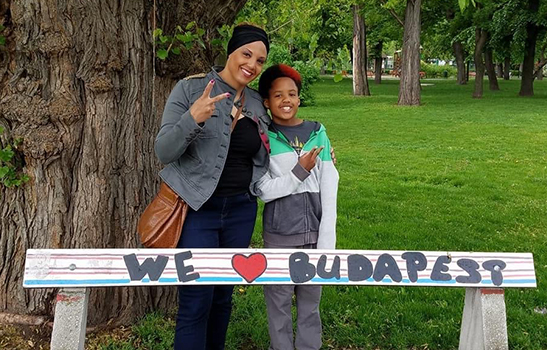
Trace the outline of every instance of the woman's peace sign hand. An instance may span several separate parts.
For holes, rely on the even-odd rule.
[[[230,93],[225,93],[218,95],[214,97],[210,97],[211,92],[214,84],[214,80],[211,80],[206,87],[201,97],[196,100],[193,104],[190,109],[190,113],[197,124],[204,122],[211,117],[215,109],[215,103],[229,97]]]

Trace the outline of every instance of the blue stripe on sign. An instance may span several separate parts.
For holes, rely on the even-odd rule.
[[[176,278],[159,278],[159,280],[155,282],[164,283],[171,283],[178,282],[178,279]],[[148,283],[152,281],[148,278],[143,278],[143,279],[139,281],[134,281],[137,282]]]
[[[176,278],[161,278],[160,277],[159,282],[164,283],[178,282],[178,279]]]
[[[314,278],[310,281],[314,282],[318,282],[341,283],[345,283],[349,282],[349,279],[347,278],[343,278],[337,279],[333,278],[329,279],[319,278]]]
[[[154,282],[165,283],[171,283],[178,282],[178,279],[176,278],[158,278],[160,279]],[[151,282],[150,278],[143,278],[142,280],[138,281],[132,281],[134,282],[138,282],[147,283]]]
[[[529,279],[511,280],[506,280],[504,279],[502,284],[521,284],[532,283],[530,284],[536,283],[536,280],[534,279]],[[490,280],[484,280],[480,283],[485,284],[492,284],[494,283]]]
[[[537,282],[536,279],[522,279],[520,280],[504,280],[503,284],[508,283],[535,283]]]
[[[120,284],[129,284],[132,282],[128,279],[114,279],[110,280],[104,279],[99,280],[25,280],[23,284],[27,286],[36,285],[97,285]],[[195,281],[198,282],[242,282],[243,278],[233,277],[235,278],[221,277],[202,277]],[[455,280],[441,281],[436,281],[429,279],[419,279],[415,282],[411,282],[407,279],[403,279],[401,283],[406,284],[434,283],[437,284],[457,284]],[[262,277],[255,280],[255,282],[289,282],[292,280],[287,277]],[[503,285],[512,284],[534,284],[538,281],[534,279],[517,279],[515,280],[504,280]],[[314,278],[311,282],[345,283],[349,282],[348,278],[341,278],[340,280],[332,279]],[[159,283],[174,283],[178,282],[178,278],[160,278]],[[493,284],[491,280],[482,280],[481,284],[489,285]],[[384,279],[380,282],[387,283],[392,283],[392,279]],[[150,282],[149,278],[145,278],[139,282],[146,283]],[[371,277],[365,281],[373,283],[375,282]]]
[[[288,277],[259,277],[253,282],[289,282],[292,280]]]
[[[120,279],[108,280],[105,279],[101,280],[26,280],[23,285],[82,285],[87,284],[91,285],[108,284],[129,284],[131,280],[127,279]]]
[[[445,284],[456,284],[456,280],[454,279],[449,280],[445,281],[428,279],[419,279],[415,282],[418,283],[428,283]]]
[[[178,279],[176,278],[158,278],[160,279],[155,282],[164,283],[171,283],[178,282]],[[134,281],[137,282],[148,283],[152,281],[148,278],[143,278],[143,279],[139,281]]]
[[[242,278],[236,277],[231,278],[227,277],[201,277],[198,279],[194,281],[197,282],[216,282],[214,281],[221,282],[242,282],[243,280]]]

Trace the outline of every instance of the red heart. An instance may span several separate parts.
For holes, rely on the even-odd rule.
[[[232,260],[232,266],[237,273],[241,276],[249,283],[253,282],[253,281],[264,273],[267,267],[267,261],[265,256],[261,253],[253,253],[247,257],[241,254],[237,254],[233,255]]]

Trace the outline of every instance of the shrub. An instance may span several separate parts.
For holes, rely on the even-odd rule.
[[[318,80],[320,72],[319,68],[311,62],[296,61],[293,66],[301,75],[302,79],[302,88],[300,93],[301,105],[306,106],[313,105],[315,97],[312,93],[311,89],[311,85]]]
[[[286,46],[279,45],[274,43],[271,43],[270,50],[268,54],[267,65],[268,67],[273,65],[283,63],[292,66],[293,64],[293,60],[291,54],[289,50]]]
[[[426,63],[422,61],[421,64],[420,69],[426,73],[426,78],[440,78],[457,76],[457,70],[455,67],[448,65],[440,66]],[[444,75],[446,71],[446,76]]]
[[[264,68],[264,70],[273,65],[283,63],[295,68],[301,75],[302,79],[302,88],[300,93],[301,105],[304,106],[312,105],[314,101],[314,96],[311,90],[311,84],[319,78],[320,70],[318,67],[317,62],[313,61],[304,62],[302,61],[298,61],[294,62],[288,48],[284,46],[272,43],[270,49],[267,62]],[[258,85],[259,77],[249,84],[250,88],[258,89]]]

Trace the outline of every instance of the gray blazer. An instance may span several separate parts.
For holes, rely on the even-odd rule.
[[[222,80],[218,73],[213,69],[210,73],[186,78],[178,82],[171,93],[166,103],[162,119],[161,127],[155,141],[155,152],[160,161],[166,165],[160,173],[160,177],[183,199],[187,202],[192,209],[197,210],[210,198],[216,188],[226,160],[230,139],[231,113],[236,91]],[[242,111],[243,116],[251,119],[257,124],[262,143],[260,150],[253,157],[253,172],[250,190],[252,194],[257,195],[254,188],[259,179],[266,173],[269,163],[269,143],[267,131],[271,121],[263,105],[262,99],[256,91],[245,87],[245,105]],[[216,108],[211,118],[202,125],[197,125],[190,113],[189,108],[202,94],[209,81],[214,78],[216,82],[212,90],[211,97],[227,92],[231,92],[231,97],[216,103]]]

